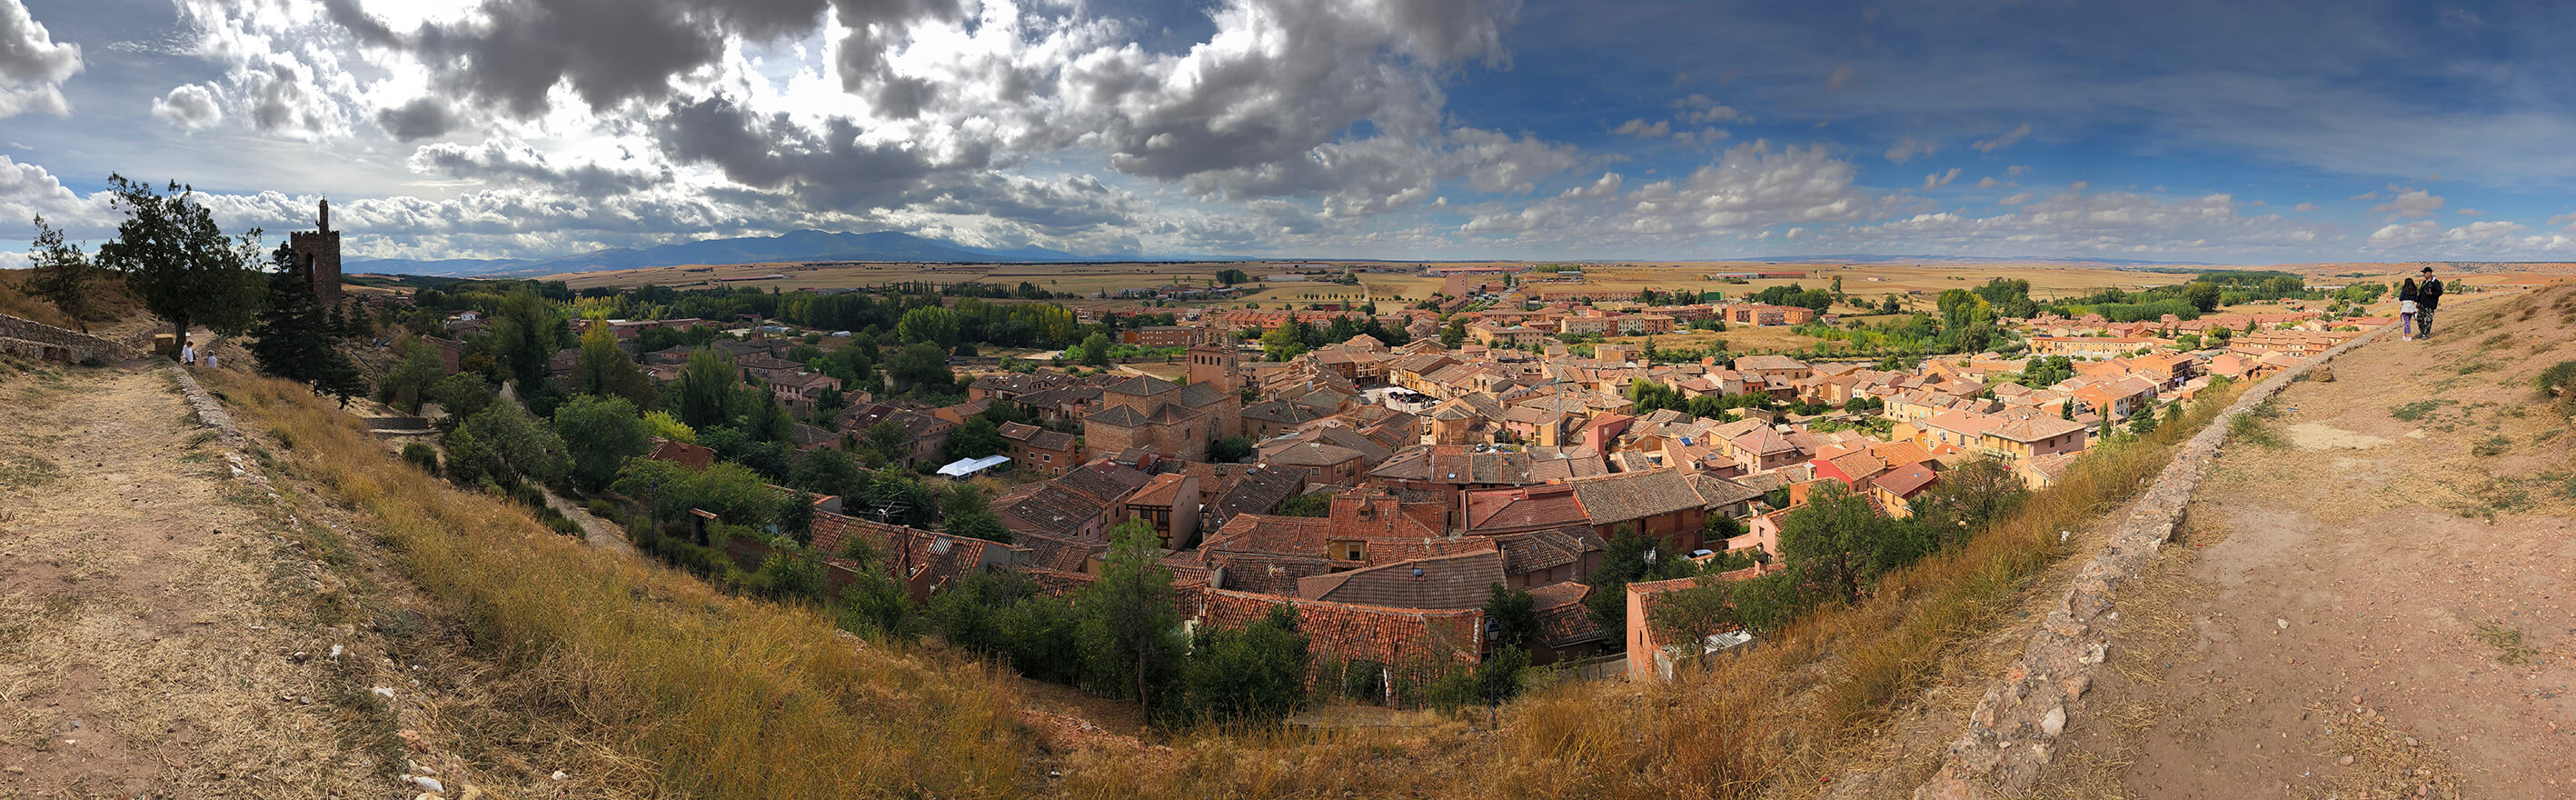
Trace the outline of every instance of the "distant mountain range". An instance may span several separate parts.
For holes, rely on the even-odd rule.
[[[348,260],[343,263],[343,272],[464,277],[522,277],[569,273],[686,265],[724,265],[773,262],[868,261],[1007,263],[1046,263],[1091,260],[1065,252],[1035,247],[1003,250],[979,248],[898,232],[848,233],[802,230],[779,236],[712,239],[640,249],[616,248],[539,260],[409,259]]]

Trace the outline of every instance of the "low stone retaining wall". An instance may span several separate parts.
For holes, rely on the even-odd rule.
[[[76,363],[93,358],[114,360],[129,357],[131,348],[109,340],[12,316],[0,315],[0,352],[60,363]]]
[[[218,433],[225,448],[224,457],[230,467],[232,476],[253,486],[276,500],[277,495],[270,481],[247,457],[248,443],[220,402],[199,384],[189,370],[173,363],[164,367],[172,375],[202,424]]]
[[[1940,772],[1914,792],[1915,800],[1971,800],[2023,794],[2033,787],[2043,767],[2053,759],[2053,748],[2107,656],[2108,642],[2095,625],[2113,612],[2116,587],[2135,575],[2180,527],[2193,491],[2207,474],[2230,432],[2232,420],[2268,401],[2291,382],[2388,330],[2382,327],[2334,347],[2249,389],[2205,428],[2183,444],[2048,615],[2022,655],[1987,692],[1971,716],[1967,730],[1948,747]]]

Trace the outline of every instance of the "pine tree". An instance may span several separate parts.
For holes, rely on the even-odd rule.
[[[344,407],[351,396],[364,393],[368,386],[352,361],[337,348],[345,335],[345,323],[336,323],[337,309],[321,305],[311,283],[309,270],[289,247],[281,246],[271,254],[276,270],[267,277],[267,302],[252,331],[255,340],[250,346],[261,372],[311,385],[317,395],[335,395]]]

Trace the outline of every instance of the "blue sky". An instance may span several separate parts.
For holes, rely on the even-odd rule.
[[[37,213],[94,243],[115,224],[98,191],[108,173],[192,182],[232,227],[307,228],[313,202],[327,195],[359,256],[519,258],[805,228],[906,231],[993,247],[1045,246],[1087,254],[1222,254],[1402,258],[1706,259],[1841,253],[2092,257],[2224,263],[2576,259],[2576,61],[2561,41],[2576,19],[2568,4],[1936,2],[1845,4],[1722,2],[1521,3],[1510,0],[1220,0],[1211,3],[895,0],[0,0],[0,265],[16,259]]]

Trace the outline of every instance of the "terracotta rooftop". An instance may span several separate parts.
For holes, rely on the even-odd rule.
[[[1701,508],[1704,503],[1689,477],[1676,470],[1663,469],[1619,474],[1570,482],[1577,499],[1596,525],[1606,524]]]
[[[1198,619],[1201,624],[1236,628],[1260,620],[1278,603],[1289,601],[1299,614],[1299,630],[1308,636],[1313,650],[1349,661],[1369,661],[1393,667],[1430,661],[1476,663],[1482,655],[1481,608],[1448,610],[1405,609],[1311,600],[1284,600],[1278,597],[1212,589],[1205,590]]]
[[[1504,581],[1504,556],[1497,552],[1485,551],[1410,560],[1300,579],[1297,590],[1300,598],[1399,608],[1456,609],[1481,608],[1489,598],[1490,586]]]
[[[1470,491],[1464,494],[1466,530],[1470,532],[1508,531],[1558,527],[1570,524],[1588,524],[1589,520],[1570,486],[1556,485]]]

